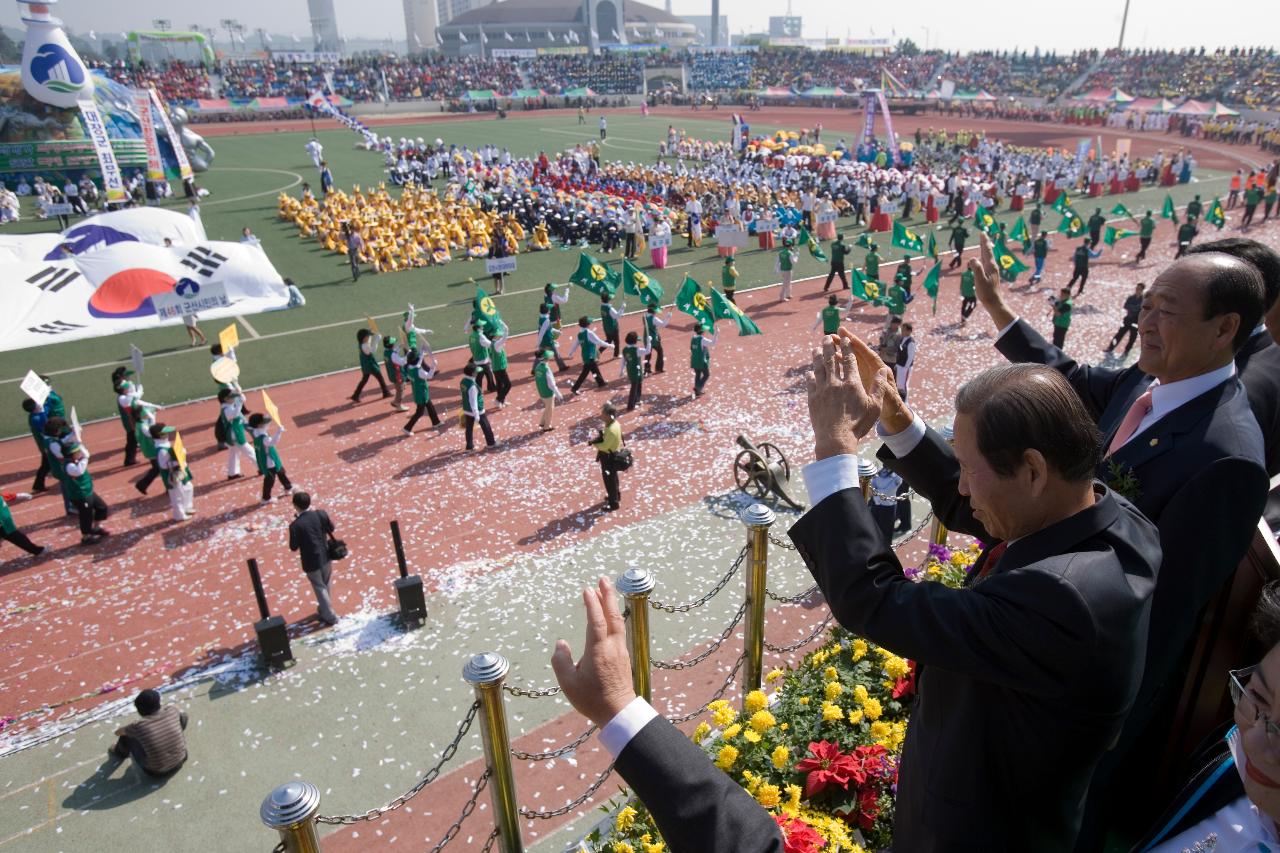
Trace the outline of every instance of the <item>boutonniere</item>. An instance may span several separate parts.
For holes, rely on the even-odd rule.
[[[1142,491],[1140,482],[1134,473],[1131,467],[1113,460],[1109,460],[1105,481],[1108,487],[1113,491],[1122,496],[1131,503],[1136,503],[1141,497]]]
[[[1182,853],[1210,853],[1215,850],[1219,839],[1216,833],[1211,833],[1204,839],[1197,842],[1192,846],[1183,850]]]

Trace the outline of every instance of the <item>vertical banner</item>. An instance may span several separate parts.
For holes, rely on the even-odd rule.
[[[1130,156],[1132,143],[1132,138],[1121,138],[1116,140],[1115,151],[1117,158],[1126,158]]]
[[[123,204],[129,200],[123,177],[110,142],[105,125],[95,103],[89,100],[78,101],[78,106],[85,125],[86,131],[94,147],[102,173],[105,194],[108,204]]]
[[[173,148],[179,167],[181,179],[185,181],[194,175],[180,137],[176,132],[154,88],[150,92],[151,101],[160,118]]]
[[[896,160],[898,149],[898,139],[893,129],[891,117],[883,89],[878,92],[877,96],[880,108],[885,122],[889,143],[889,150]]]
[[[147,179],[154,182],[164,181],[165,175],[155,128],[152,106],[149,90],[133,90],[134,107],[139,117],[140,127],[147,154]]]
[[[864,99],[864,128],[862,136],[864,143],[869,143],[874,140],[875,99],[869,95]]]

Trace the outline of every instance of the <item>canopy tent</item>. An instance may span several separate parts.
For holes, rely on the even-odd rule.
[[[250,102],[249,107],[257,111],[288,109],[291,105],[286,97],[259,97],[254,99]]]
[[[545,91],[539,88],[519,88],[512,91],[507,97],[519,99],[532,98],[537,98],[546,95]]]
[[[1214,117],[1221,117],[1238,116],[1240,115],[1239,111],[1233,109],[1218,101],[1214,103],[1213,112]]]
[[[1104,100],[1111,103],[1128,103],[1135,100],[1134,96],[1125,93],[1117,86]]]
[[[1213,114],[1213,106],[1192,99],[1186,101],[1171,112],[1178,115],[1207,116]]]
[[[563,91],[563,96],[568,97],[595,97],[598,93],[589,87],[573,87]]]
[[[198,99],[193,102],[193,107],[196,111],[213,113],[214,112],[227,112],[236,109],[228,99]]]
[[[849,95],[839,86],[832,87],[815,86],[798,94],[803,97],[841,97]]]
[[[752,90],[752,94],[762,97],[791,97],[794,93],[790,88],[779,86],[769,86]]]
[[[953,100],[966,101],[992,102],[998,100],[984,89],[974,92],[966,92],[956,91],[952,97]]]
[[[470,100],[495,100],[501,96],[497,91],[490,89],[482,89],[478,90],[467,90],[464,97]]]
[[[1105,102],[1111,99],[1113,92],[1106,89],[1098,88],[1076,96],[1072,100],[1082,101],[1099,102]]]
[[[1168,99],[1146,98],[1137,98],[1123,106],[1123,110],[1151,113],[1167,113],[1171,112],[1176,108],[1176,104]]]

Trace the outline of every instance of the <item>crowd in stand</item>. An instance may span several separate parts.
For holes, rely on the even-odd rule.
[[[616,57],[607,55],[594,57],[586,55],[564,55],[560,56],[544,56],[525,62],[523,66],[530,87],[541,88],[552,94],[579,87],[588,87],[600,94],[607,95],[629,94],[641,91],[643,87],[643,63],[640,59],[629,56]]]
[[[975,90],[984,89],[997,94],[1039,97],[1052,97],[1070,85],[1097,58],[1097,51],[1083,51],[1066,56],[1052,54],[1007,52],[1001,53],[987,51],[953,56],[947,60],[944,77],[955,81],[959,90]]]
[[[1118,87],[1130,95],[1142,97],[1193,98],[1199,100],[1218,100],[1254,108],[1269,106],[1280,100],[1280,55],[1274,48],[1220,49],[1210,52],[1201,48],[1181,51],[1107,51],[1098,70],[1089,77],[1086,86],[1094,88]]]

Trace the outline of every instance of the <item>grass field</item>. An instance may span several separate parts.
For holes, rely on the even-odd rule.
[[[435,349],[460,345],[472,294],[468,279],[487,282],[482,262],[456,260],[447,266],[379,275],[367,274],[353,286],[343,257],[325,252],[317,242],[300,240],[294,227],[276,219],[276,197],[282,190],[297,195],[304,179],[318,188],[318,177],[303,147],[309,135],[303,131],[211,138],[217,154],[215,167],[199,179],[213,193],[202,205],[202,218],[210,239],[236,240],[245,225],[253,229],[280,273],[293,279],[308,298],[305,308],[249,316],[240,331],[241,382],[247,389],[356,366],[355,332],[368,314],[380,320],[398,316],[410,301],[418,307],[419,324],[436,331],[431,340]],[[0,408],[0,437],[26,433],[18,383],[29,368],[51,375],[61,394],[84,421],[115,414],[108,376],[114,364],[126,361],[132,343],[148,356],[143,377],[147,398],[162,405],[207,396],[212,390],[207,349],[189,349],[182,325],[0,354],[0,383],[5,403]],[[379,127],[381,136],[439,138],[462,145],[493,143],[519,156],[559,150],[597,134],[593,118],[582,127],[571,114],[533,115],[507,119],[473,118]],[[555,250],[518,256],[519,271],[507,278],[507,293],[497,301],[514,334],[533,330],[544,283],[565,281],[576,265],[577,252]],[[356,135],[344,129],[318,133],[339,187],[370,186],[385,178],[382,155],[354,149]],[[610,115],[605,158],[650,162],[668,123],[659,116]],[[671,295],[687,272],[702,281],[718,279],[715,240],[706,240],[700,249],[685,249],[678,238],[669,255],[668,269],[655,275]],[[739,251],[740,290],[775,283],[774,252]],[[697,138],[728,139],[728,115],[716,121],[680,117],[679,125]],[[1197,191],[1209,197],[1223,189],[1224,174],[1199,171],[1200,183],[1173,188],[1179,207]],[[1157,210],[1166,190],[1152,189],[1120,197],[1136,213],[1146,206]],[[598,314],[598,299],[577,289],[565,315]],[[56,224],[36,221],[28,211],[13,231],[27,232],[56,229]],[[796,279],[825,272],[825,265],[803,254]],[[884,260],[894,260],[902,253],[886,249],[888,234],[878,239]],[[212,341],[225,321],[201,324]],[[1105,214],[1115,200],[1100,199]],[[856,231],[846,219],[841,225],[847,233]],[[778,129],[759,124],[757,131]]]

